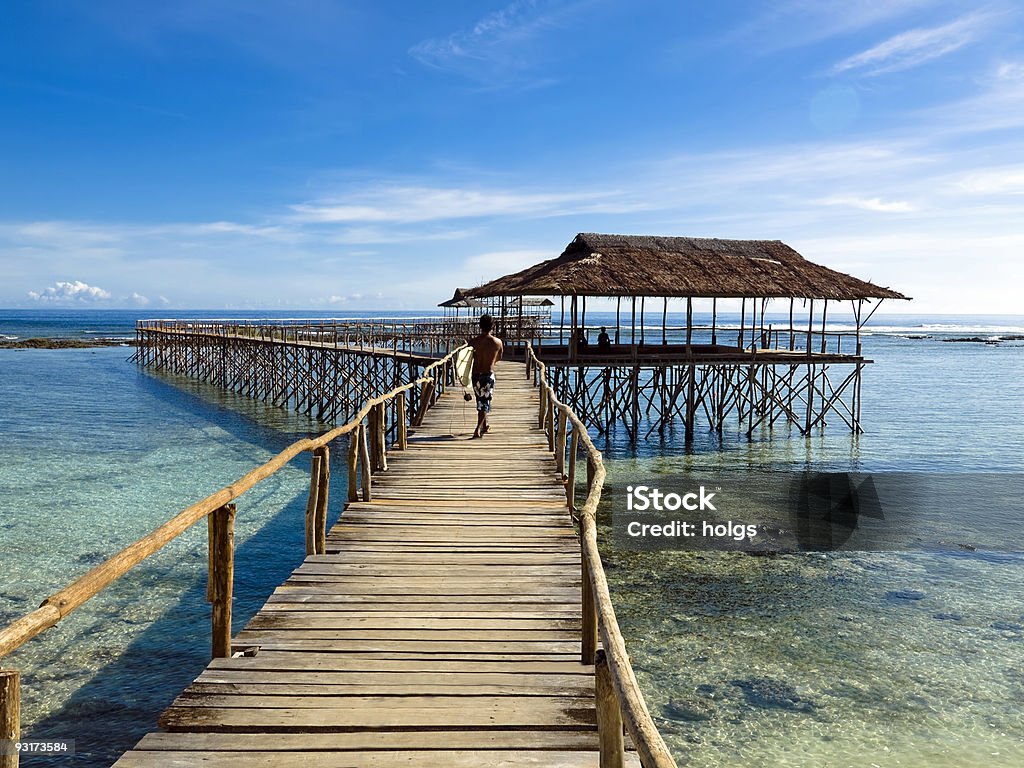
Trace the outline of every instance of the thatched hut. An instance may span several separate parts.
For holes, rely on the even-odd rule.
[[[500,297],[513,301],[521,297],[560,296],[571,298],[571,339],[575,339],[577,329],[585,325],[586,297],[616,297],[616,342],[620,336],[621,301],[625,298],[632,302],[632,329],[636,328],[636,303],[640,300],[641,334],[646,300],[662,298],[664,319],[669,298],[687,299],[688,326],[692,324],[692,300],[696,298],[712,299],[714,324],[718,298],[741,299],[744,322],[748,300],[754,315],[750,328],[756,327],[757,301],[764,303],[773,299],[810,300],[812,317],[814,300],[823,301],[823,321],[828,301],[852,301],[858,326],[862,324],[863,302],[908,298],[898,292],[812,262],[781,241],[615,235],[580,232],[558,257],[491,281],[469,291],[477,299]],[[713,331],[713,343],[717,343],[717,333]],[[747,346],[741,337],[740,347]]]
[[[691,440],[698,408],[705,412],[713,429],[721,431],[728,413],[736,413],[750,436],[760,424],[770,428],[780,420],[796,426],[804,435],[833,415],[859,433],[861,372],[867,361],[861,354],[861,328],[884,299],[907,299],[902,293],[809,261],[781,241],[635,236],[580,233],[559,256],[470,290],[475,299],[500,303],[502,317],[526,297],[561,297],[561,315],[557,335],[531,337],[511,326],[504,329],[513,346],[530,342],[545,363],[557,393],[600,430],[621,419],[636,440],[642,417],[660,432],[679,415]],[[596,344],[590,343],[586,318],[588,297],[615,298],[614,343],[603,327]],[[855,332],[826,330],[828,304],[850,301],[855,321]],[[719,327],[719,299],[740,300],[739,326]],[[647,302],[661,298],[660,344],[644,321]],[[686,325],[670,329],[667,322],[669,299],[686,300]],[[711,300],[711,326],[694,327],[693,299]],[[766,321],[766,307],[772,300],[789,300],[788,320]],[[794,327],[794,306],[798,300],[808,306],[805,330]],[[628,325],[622,324],[623,299],[630,303]],[[816,302],[820,310],[820,331],[814,331]],[[566,298],[570,306],[566,325]]]

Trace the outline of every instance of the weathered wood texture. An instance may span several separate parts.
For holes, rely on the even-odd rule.
[[[407,436],[408,449],[390,453],[387,470],[374,475],[372,501],[349,501],[339,523],[328,532],[324,554],[310,554],[233,641],[234,650],[259,648],[255,655],[216,659],[161,716],[163,732],[149,734],[116,766],[175,766],[598,766],[598,738],[593,665],[581,664],[580,545],[567,510],[565,488],[536,417],[537,392],[526,379],[522,364],[503,363],[498,367],[492,430],[482,439],[470,440],[477,413],[457,392],[444,395]],[[635,753],[628,753],[627,764],[638,765]]]

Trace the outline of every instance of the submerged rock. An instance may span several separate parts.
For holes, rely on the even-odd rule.
[[[766,709],[782,709],[801,712],[809,712],[815,710],[815,704],[799,695],[793,686],[783,681],[767,678],[748,678],[730,681],[732,685],[739,687],[744,693],[748,703],[754,706]]]
[[[902,589],[897,590],[891,590],[886,592],[886,598],[893,600],[902,600],[915,601],[924,599],[926,597],[926,593],[920,590]]]
[[[963,618],[962,614],[956,613],[939,612],[932,615],[936,620],[961,621]]]
[[[711,720],[715,714],[715,706],[706,699],[677,699],[670,697],[669,702],[663,707],[664,716],[675,721],[694,722]]]
[[[999,620],[1001,621],[996,621],[991,624],[991,628],[1003,631],[1024,631],[1024,625],[1015,622]]]

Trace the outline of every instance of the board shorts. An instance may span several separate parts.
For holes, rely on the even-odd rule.
[[[493,373],[487,373],[485,374],[474,374],[472,379],[474,392],[476,400],[476,406],[477,410],[485,413],[491,412],[491,404],[493,391],[496,381]]]

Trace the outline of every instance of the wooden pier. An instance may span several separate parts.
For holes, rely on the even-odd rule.
[[[116,764],[120,768],[178,765],[478,766],[491,765],[598,766],[593,666],[580,663],[580,548],[566,505],[566,495],[544,432],[536,427],[536,393],[518,363],[501,363],[492,431],[482,440],[471,440],[476,410],[456,393],[442,398],[374,483],[372,502],[350,502],[327,537],[325,554],[310,555],[234,640],[233,650],[256,654],[215,660],[159,719],[166,732],[148,735]]]
[[[43,602],[40,608],[0,631],[0,658],[52,625],[204,517],[209,522],[212,662],[160,717],[158,727],[118,760],[115,766],[254,766],[566,766],[675,768],[642,698],[614,613],[597,545],[596,514],[605,475],[602,461],[581,420],[556,397],[543,365],[527,347],[527,363],[501,362],[491,432],[482,439],[470,439],[476,415],[454,383],[453,353],[429,365],[421,377],[367,401],[352,420],[316,438],[299,441],[231,485],[196,503]],[[232,637],[233,531],[235,500],[304,452],[311,453],[310,496],[305,519],[307,557],[241,632]],[[348,501],[337,525],[327,532],[324,525],[330,488],[329,447],[347,436]],[[17,672],[8,669],[0,710],[8,737],[18,738]],[[585,499],[576,507],[578,459],[585,460]],[[17,767],[17,755],[0,757],[0,768]],[[408,398],[415,392],[420,406],[411,415]]]

